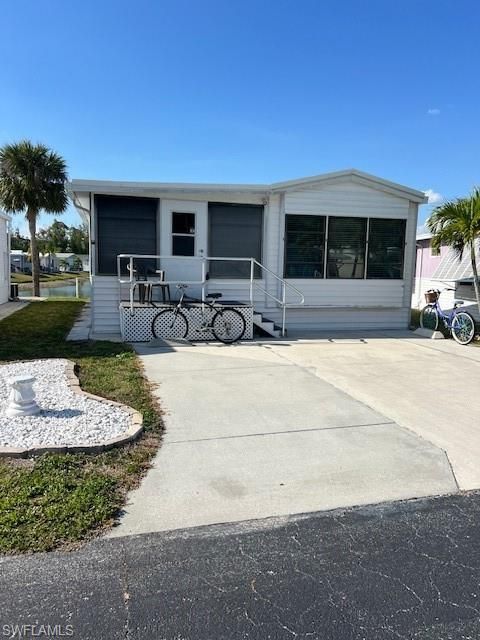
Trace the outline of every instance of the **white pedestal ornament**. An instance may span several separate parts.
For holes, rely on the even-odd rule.
[[[11,377],[7,380],[10,390],[7,407],[4,413],[10,417],[32,416],[39,413],[41,409],[35,401],[35,393],[33,389],[33,384],[37,378],[26,375]]]

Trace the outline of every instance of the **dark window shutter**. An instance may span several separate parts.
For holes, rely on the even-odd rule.
[[[97,273],[101,275],[117,275],[117,254],[138,254],[157,255],[157,216],[158,200],[151,198],[143,198],[97,195],[95,199],[97,226],[97,237],[96,241],[97,253]],[[136,265],[146,271],[155,268],[155,260],[144,260],[142,265]],[[122,266],[125,274],[126,263],[124,259]]]
[[[241,205],[217,203],[209,203],[208,209],[209,217],[209,255],[213,257],[237,257],[254,258],[261,262],[262,251],[263,205]],[[250,266],[249,262],[219,261],[211,261],[209,267],[209,276],[215,278],[250,278]],[[260,276],[258,269],[255,270],[255,278]]]

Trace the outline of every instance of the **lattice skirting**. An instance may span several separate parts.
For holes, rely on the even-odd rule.
[[[170,308],[170,305],[157,305],[156,307],[146,306],[135,306],[133,316],[128,304],[122,304],[119,310],[121,331],[123,339],[128,342],[148,342],[154,337],[152,333],[152,323],[156,315],[163,310]],[[215,338],[210,331],[204,331],[200,332],[195,328],[202,323],[201,307],[198,305],[181,310],[188,320],[189,330],[187,335],[187,339],[193,341],[215,341]],[[253,337],[253,307],[246,305],[225,305],[230,308],[234,309],[240,313],[245,319],[245,331],[242,340],[251,340]]]

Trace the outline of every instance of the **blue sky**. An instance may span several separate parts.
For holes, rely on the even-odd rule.
[[[171,181],[269,182],[353,167],[447,197],[463,195],[480,182],[478,175],[480,141],[478,72],[480,60],[478,40],[480,4],[466,0],[381,0],[330,2],[319,0],[223,0],[127,1],[3,0],[0,48],[0,144],[24,138],[45,142],[66,157],[71,177],[80,178]],[[79,222],[72,209],[63,219],[68,223]]]

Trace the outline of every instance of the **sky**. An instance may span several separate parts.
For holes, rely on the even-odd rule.
[[[467,194],[479,180],[480,119],[479,46],[480,3],[467,0],[203,0],[80,0],[0,0],[0,145],[26,138],[47,144],[66,158],[71,178],[151,181],[268,183],[353,167],[430,193],[431,203]],[[68,224],[80,223],[72,206],[62,219]],[[431,207],[424,206],[419,216],[422,223]],[[21,217],[13,223],[25,229]],[[44,216],[41,225],[54,220]]]

